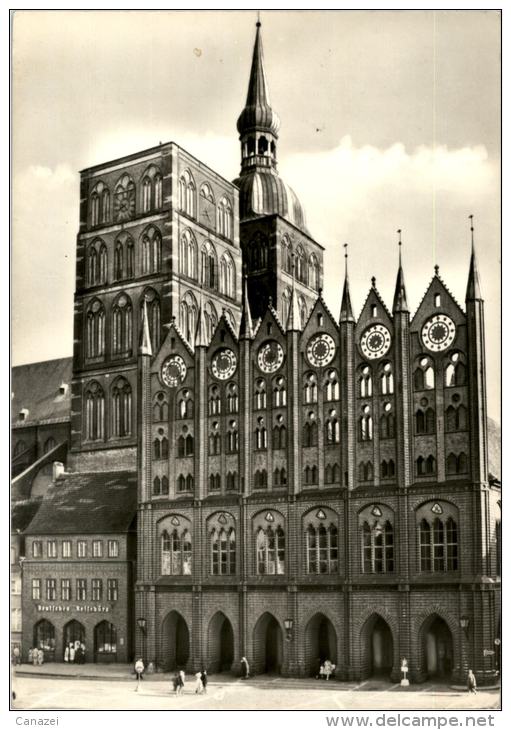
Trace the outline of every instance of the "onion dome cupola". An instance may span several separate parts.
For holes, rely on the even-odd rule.
[[[257,22],[256,33],[248,91],[245,106],[238,119],[237,124],[241,146],[241,167],[240,176],[234,182],[239,189],[240,211],[240,222],[261,216],[277,214],[307,233],[304,212],[296,194],[277,174],[277,144],[280,119],[271,106],[266,75],[264,69],[261,30],[261,23]]]

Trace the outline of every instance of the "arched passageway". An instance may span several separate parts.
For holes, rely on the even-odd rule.
[[[273,674],[280,674],[282,669],[283,661],[283,645],[282,630],[276,618],[271,613],[266,613],[261,616],[256,625],[254,631],[254,658],[252,670],[254,674],[264,673]]]
[[[219,610],[212,618],[209,624],[208,631],[208,669],[210,673],[225,672],[230,671],[234,660],[234,633],[230,620]]]
[[[362,642],[362,653],[361,674],[363,678],[374,677],[389,677],[392,671],[394,660],[394,646],[392,634],[389,626],[385,620],[377,614],[373,614],[366,622],[363,627],[361,636]]]
[[[316,676],[320,665],[327,659],[337,666],[337,635],[331,621],[323,613],[318,613],[310,619],[305,630],[305,651],[306,671],[311,676]]]
[[[160,649],[161,653],[158,659],[158,664],[168,671],[176,669],[184,669],[187,665],[190,655],[190,642],[188,626],[181,614],[176,611],[171,611],[165,618],[162,625],[162,641]]]
[[[33,645],[40,650],[43,650],[44,662],[55,661],[55,648],[56,644],[55,633],[55,628],[53,624],[45,619],[41,619],[34,627]]]
[[[422,672],[426,677],[449,681],[451,678],[453,666],[453,641],[451,632],[445,621],[437,615],[435,615],[426,620],[422,627],[421,634],[421,648],[422,652],[421,661],[421,666]]]
[[[63,633],[63,645],[62,649],[63,657],[66,648],[72,643],[76,649],[77,643],[81,644],[85,644],[85,627],[79,622],[75,620],[72,620],[65,625]]]

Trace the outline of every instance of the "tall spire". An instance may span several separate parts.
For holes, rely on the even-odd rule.
[[[195,347],[207,347],[209,343],[204,319],[203,306],[203,294],[201,286],[200,295],[200,300],[197,324],[195,335]]]
[[[149,325],[148,317],[147,312],[147,300],[144,296],[142,314],[142,324],[140,341],[139,352],[140,355],[144,355],[153,356]]]
[[[468,280],[466,294],[466,300],[482,300],[478,267],[476,255],[475,251],[473,217],[472,213],[469,217],[470,221],[471,241],[471,256]]]
[[[404,275],[402,264],[401,249],[402,247],[401,228],[397,232],[399,237],[398,241],[399,251],[399,264],[393,306],[393,312],[409,312],[409,310],[407,302]]]
[[[244,276],[243,293],[242,310],[240,326],[239,339],[251,339],[253,336],[253,328],[248,292],[247,276],[245,272]]]
[[[293,258],[293,263],[292,267],[293,271],[292,276],[292,284],[291,297],[286,329],[289,331],[297,331],[301,330],[301,321],[297,295],[296,296],[295,281],[295,254],[292,254]]]
[[[346,242],[344,245],[345,254],[344,252],[345,264],[345,276],[340,314],[340,322],[353,322],[354,319],[351,302],[349,286],[348,265],[348,245]]]

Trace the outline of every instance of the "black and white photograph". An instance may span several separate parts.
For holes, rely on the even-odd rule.
[[[208,711],[199,721],[219,724],[227,711],[287,711],[325,711],[328,725],[350,715],[375,719],[374,713],[480,713],[488,726],[501,708],[502,631],[501,432],[501,13],[499,9],[308,10],[10,10],[10,675],[9,704],[16,717],[67,718],[66,711]]]

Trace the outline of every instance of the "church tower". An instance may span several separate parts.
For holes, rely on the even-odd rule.
[[[277,166],[277,149],[280,120],[271,105],[264,66],[260,21],[257,26],[246,104],[236,122],[241,146],[241,171],[234,183],[239,189],[240,217],[240,241],[248,279],[248,288],[252,314],[256,319],[263,316],[270,298],[283,325],[287,322],[291,300],[293,267],[296,281],[296,292],[302,329],[322,286],[323,274],[323,247],[311,238],[306,226],[304,212],[296,194],[279,176]]]

